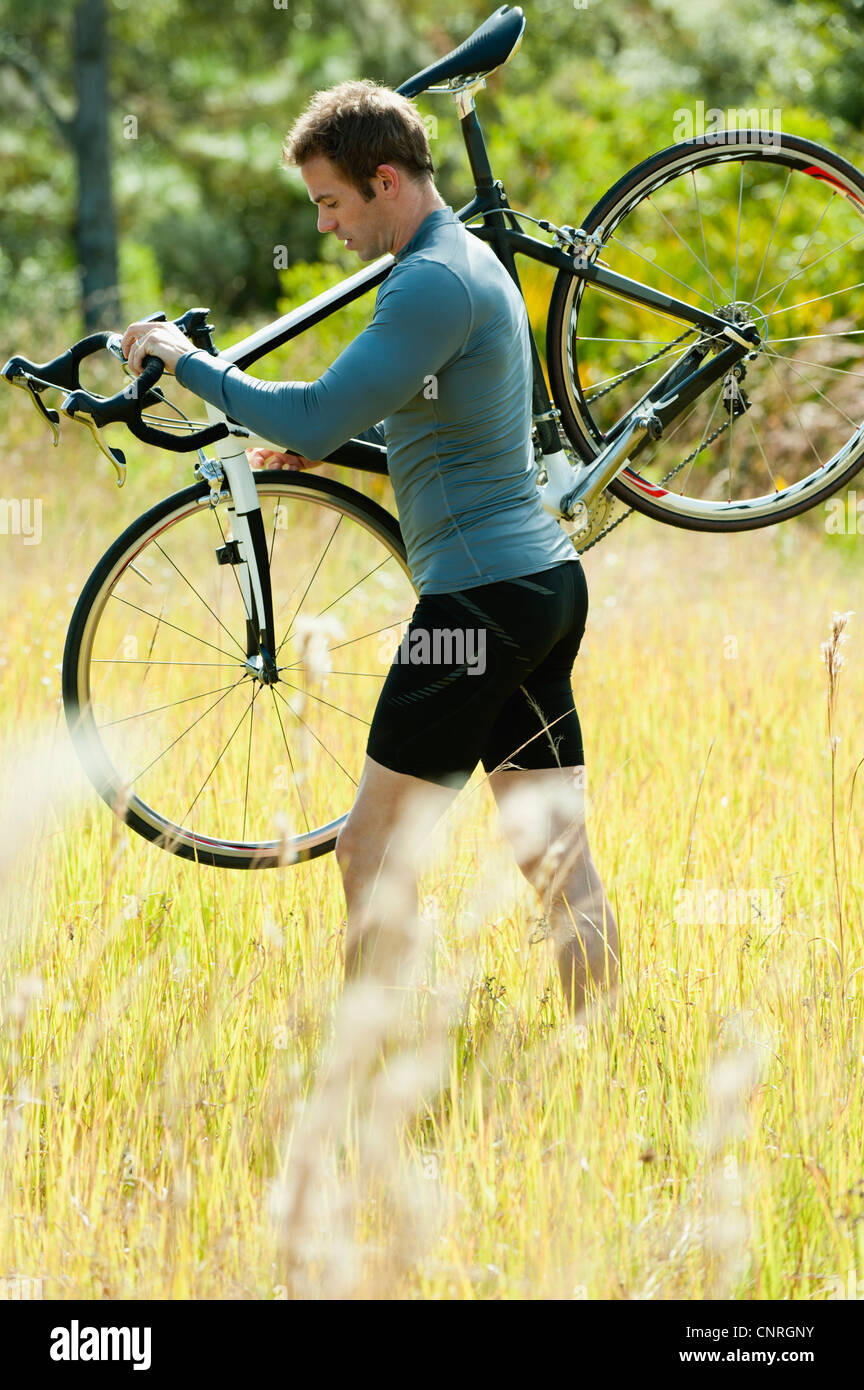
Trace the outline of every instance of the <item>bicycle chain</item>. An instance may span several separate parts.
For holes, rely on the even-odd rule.
[[[664,345],[654,354],[640,363],[617,376],[611,384],[586,398],[586,404],[590,404],[617,388],[624,379],[642,370],[648,365],[657,360],[692,334],[695,330],[691,327],[677,338]]]
[[[660,486],[663,486],[692,461],[730,426],[736,416],[730,415],[729,419],[722,424],[709,436],[689,455],[667,473],[661,481]],[[580,554],[584,553],[595,545],[619,525],[637,509],[630,507],[606,527],[595,537],[579,550]]]
[[[624,379],[642,370],[648,365],[657,360],[692,334],[694,329],[690,328],[676,338],[663,346],[654,354],[620,375],[609,385],[585,400],[589,404],[604,396],[616,388]],[[660,486],[664,486],[727,429],[736,417],[730,414],[730,418],[720,426],[689,455],[667,473],[660,482]],[[580,554],[589,550],[631,515],[636,509],[630,506],[622,514],[599,532],[596,536],[580,549]]]

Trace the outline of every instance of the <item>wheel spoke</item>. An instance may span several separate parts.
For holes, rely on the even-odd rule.
[[[704,446],[707,438],[710,431],[712,422],[718,406],[722,400],[722,386],[716,393],[716,397],[701,437],[699,445],[695,455],[691,460],[688,470],[681,485],[679,496],[683,497],[685,494],[686,485],[695,464],[696,459]]]
[[[864,228],[855,233],[848,239],[808,264],[793,271],[779,287],[778,297],[782,291],[793,279],[797,279],[806,272],[811,271],[825,261],[829,259],[839,251],[850,245],[864,235]],[[773,286],[768,290],[763,292],[759,297],[760,300],[772,293],[778,286]],[[754,299],[753,303],[759,302]],[[785,312],[782,309],[778,312]],[[769,316],[766,312],[765,317]]]
[[[135,720],[176,707],[194,700],[201,699],[233,689],[236,682],[230,685],[188,696],[134,714],[110,721],[99,726],[103,729],[111,728]]]
[[[246,834],[248,811],[248,799],[251,761],[252,739],[254,723],[254,713],[255,701],[260,690],[261,686],[256,686],[248,712],[249,720],[249,736],[247,748],[247,754],[246,775],[244,792],[242,837],[245,841]]]
[[[754,288],[751,297],[751,302],[757,302],[758,290],[773,240],[792,175],[791,168],[787,174],[775,217]]]
[[[855,421],[811,381],[801,372],[796,370],[798,364],[796,359],[784,354],[779,354],[769,350],[769,356],[775,359],[784,361],[790,370],[833,409],[839,413],[846,422],[851,425],[853,429],[858,429],[860,422]]]
[[[790,314],[796,310],[834,297],[840,294],[847,294],[854,290],[864,288],[864,281],[850,286],[844,286],[793,305],[772,310],[770,314],[764,314],[766,320],[775,314]]]
[[[744,160],[740,161],[739,176],[738,212],[736,230],[736,243],[732,297],[733,303],[737,302],[737,291],[739,267],[741,222],[742,218],[743,188]]]
[[[310,690],[304,688],[287,681],[282,681],[288,688],[297,691],[305,696],[365,725],[366,727],[370,727],[371,721],[363,719],[350,711],[335,705]]]
[[[815,339],[822,339],[836,337],[851,337],[864,335],[864,329],[859,330],[839,330],[831,332],[817,333],[779,338],[773,336],[771,339],[772,344],[808,341]]]
[[[690,294],[694,293],[707,304],[713,304],[711,298],[698,291],[694,291],[693,287],[676,275],[662,267],[639,251],[623,242],[619,237],[613,235],[610,240],[630,254],[636,256],[656,271],[670,279],[683,288]]]
[[[776,297],[772,303],[771,308],[775,307],[783,291],[800,267],[801,273],[806,269],[812,269],[812,265],[805,267],[801,267],[801,261],[817,232],[835,197],[834,193],[832,192],[827,203],[809,236],[807,241],[801,250],[793,266],[793,270],[784,282],[778,288]]]
[[[336,644],[329,649],[330,653],[361,641],[389,630],[394,626],[391,622],[381,627],[370,632],[364,633],[358,636]]]
[[[758,449],[775,492],[781,491],[778,487],[757,431],[751,417],[751,411],[745,413],[756,443]]]
[[[643,370],[656,362],[662,362],[673,356],[680,358],[684,356],[689,349],[690,344],[677,349],[664,353],[652,359],[650,363],[646,362],[617,374],[599,381],[590,383],[592,394],[588,399],[596,399],[596,393],[614,384],[632,376],[638,371]]]
[[[705,263],[699,257],[685,239],[657,205],[654,199],[650,195],[646,200],[654,213],[658,214],[669,229],[709,278],[709,282],[715,284],[720,295],[724,294],[722,287],[711,272],[707,264],[707,254]],[[678,281],[691,293],[693,288],[688,282],[682,280]],[[714,304],[713,291],[710,298],[700,293],[699,297]]]
[[[823,468],[823,461],[804,428],[797,410],[789,395],[787,390],[778,373],[772,356],[770,354],[766,359],[770,369],[777,380],[807,442],[818,464],[819,468]]]
[[[200,720],[204,718],[234,690],[240,685],[245,677],[241,677],[238,681],[225,692],[206,710],[189,725],[149,763],[136,774],[130,781],[130,785],[133,785],[147,772],[155,765],[199,724]]]
[[[249,703],[222,748],[217,758],[184,815],[181,824],[186,825],[193,810],[209,782],[246,717],[250,713],[255,701],[258,688],[257,684]]]
[[[304,602],[327,554],[343,519],[343,514],[339,513],[336,523],[311,577],[289,622],[288,628],[276,652],[277,657],[289,634]]]
[[[726,460],[728,495],[728,500],[731,504],[732,498],[732,443],[734,426],[736,419],[734,412],[734,393],[730,398],[728,407],[730,415],[730,426],[726,433]]]
[[[355,677],[375,679],[381,681],[382,677],[380,672],[369,672],[343,671],[332,669],[326,673],[328,677],[332,675],[344,675]],[[280,672],[285,671],[300,671],[302,668],[302,663],[295,663],[288,666],[278,668]]]
[[[349,594],[354,592],[358,587],[394,558],[392,555],[388,555],[371,570],[365,574],[347,589],[342,592],[338,597],[333,599],[327,606],[316,614],[316,620],[321,617]]]
[[[175,661],[154,661],[149,658],[127,658],[123,657],[97,658],[93,657],[90,665],[110,664],[115,665],[134,665],[180,667],[203,667],[224,670],[227,663]],[[236,658],[230,657],[229,662],[236,670]]]
[[[784,360],[793,360],[800,365],[813,367],[819,370],[856,379],[864,379],[864,373],[851,371],[845,368],[839,368],[827,363],[815,362],[811,360],[797,357],[792,358],[785,354],[781,354],[769,348],[766,352]]]
[[[327,746],[321,740],[312,728],[281,694],[275,687],[270,687],[283,702],[289,710],[293,717],[297,719],[316,741],[356,788],[357,782]]]
[[[699,224],[705,267],[709,275],[709,289],[711,300],[712,310],[716,310],[716,301],[713,288],[715,284],[720,288],[713,275],[708,268],[708,255],[698,189],[695,176],[695,171],[691,169],[691,177]]]
[[[308,815],[300,787],[300,783],[297,779],[293,761],[284,727],[281,712],[278,705],[273,687],[269,687],[273,702],[274,710],[278,721],[286,754],[288,758],[291,772],[292,783],[297,794],[306,827],[307,833],[311,831]]]
[[[241,656],[245,661],[246,655],[244,647],[239,643],[234,635],[226,626],[184,573],[167,553],[158,541],[154,543],[156,547],[164,557],[172,566],[230,639],[234,642],[241,654]]]
[[[214,644],[172,623],[160,615],[156,615],[113,592],[110,596],[117,601],[141,613],[145,616],[152,619],[157,625],[169,627],[194,641],[206,646],[226,657],[230,662],[235,663],[237,658]]]

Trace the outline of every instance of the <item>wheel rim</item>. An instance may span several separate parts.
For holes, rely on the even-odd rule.
[[[658,171],[656,167],[602,213],[603,261],[618,272],[768,334],[756,361],[743,363],[744,379],[712,385],[613,485],[618,495],[668,516],[705,524],[754,525],[829,494],[856,467],[864,448],[858,399],[864,372],[864,276],[859,267],[864,235],[864,185],[808,153],[773,148],[754,140],[727,149],[690,147]],[[671,364],[701,338],[699,330],[611,296],[587,282],[574,280],[566,293],[562,322],[565,407],[569,407],[583,452],[597,454],[605,432]],[[742,392],[750,407],[731,419],[723,396]]]
[[[231,539],[226,497],[213,509],[207,496],[188,499],[121,550],[91,600],[77,659],[76,696],[69,711],[77,746],[100,794],[138,831],[181,856],[242,867],[267,867],[313,856],[331,847],[353,801],[375,703],[398,641],[415,601],[400,542],[365,506],[323,486],[258,481],[271,562],[279,680],[266,685],[251,672],[246,657],[246,626],[238,569],[215,556]]]

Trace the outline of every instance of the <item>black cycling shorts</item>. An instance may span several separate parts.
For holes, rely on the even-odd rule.
[[[588,609],[587,585],[581,561],[573,560],[527,576],[419,599],[382,689],[372,722],[366,752],[386,768],[444,786],[462,788],[480,761],[488,773],[502,766],[533,769],[584,765],[582,735],[569,677],[585,631]]]

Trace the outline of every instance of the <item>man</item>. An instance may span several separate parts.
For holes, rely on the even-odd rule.
[[[587,619],[587,588],[580,560],[558,524],[544,511],[536,484],[531,437],[531,362],[526,308],[515,286],[490,249],[466,231],[435,187],[426,127],[411,101],[369,81],[354,81],[318,93],[287,136],[284,160],[299,167],[323,233],[333,232],[365,262],[390,252],[397,262],[378,292],[373,321],[315,383],[261,383],[225,361],[196,350],[172,324],[133,323],[124,334],[123,349],[136,373],[149,353],[160,357],[181,383],[246,426],[292,452],[249,451],[254,466],[305,468],[360,434],[383,439],[414,585],[420,595],[402,649],[426,633],[430,665],[394,661],[374,714],[357,798],[335,846],[347,901],[346,975],[371,972],[391,980],[409,951],[417,920],[417,877],[432,828],[481,760],[520,868],[542,896],[570,1009],[581,1013],[591,992],[614,991],[617,981],[618,929],[589,849],[584,812],[584,752],[569,677]],[[445,655],[481,649],[483,662],[447,661]]]

